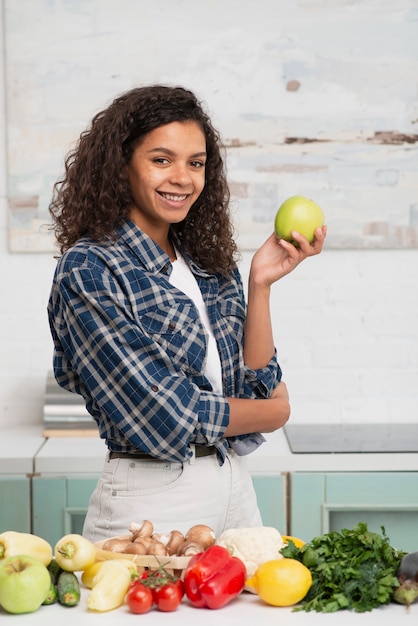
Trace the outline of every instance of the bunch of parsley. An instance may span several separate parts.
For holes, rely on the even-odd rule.
[[[401,559],[405,552],[399,552],[391,546],[382,526],[382,534],[369,531],[366,523],[360,523],[352,529],[344,529],[339,532],[334,531],[317,537],[298,549],[292,541],[280,551],[284,557],[297,559],[310,569],[312,576],[312,585],[302,604],[293,609],[329,613],[345,608],[357,612],[365,612],[390,602],[394,590],[399,584],[396,574]]]

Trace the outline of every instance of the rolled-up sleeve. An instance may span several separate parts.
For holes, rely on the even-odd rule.
[[[250,395],[250,397],[261,398],[269,398],[274,389],[280,383],[282,376],[282,371],[277,359],[276,349],[269,363],[265,367],[255,370],[245,367],[245,384],[247,387],[247,391]]]

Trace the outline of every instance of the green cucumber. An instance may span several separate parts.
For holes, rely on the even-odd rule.
[[[58,577],[57,590],[58,601],[61,605],[69,607],[76,606],[80,600],[80,587],[78,579],[74,572],[63,571]]]
[[[47,568],[50,574],[51,580],[51,582],[55,585],[57,584],[58,578],[60,574],[64,571],[58,563],[54,557],[48,565]]]
[[[50,588],[46,597],[42,604],[45,605],[51,605],[57,602],[57,589],[53,582],[51,582],[50,587]]]

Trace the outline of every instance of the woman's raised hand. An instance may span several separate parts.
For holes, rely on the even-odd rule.
[[[326,235],[327,228],[325,225],[315,230],[315,240],[311,243],[304,237],[294,230],[292,234],[293,239],[298,243],[298,248],[294,244],[278,238],[274,232],[255,253],[252,260],[250,274],[250,279],[254,281],[258,284],[263,284],[269,286],[281,278],[295,269],[304,259],[318,254],[322,251]]]

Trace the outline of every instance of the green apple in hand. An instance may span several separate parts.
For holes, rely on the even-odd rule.
[[[45,599],[49,591],[51,580],[49,572],[46,566],[37,559],[24,555],[11,556],[0,561],[0,604],[7,612],[16,614],[29,613],[37,610],[41,605]]]
[[[305,237],[311,244],[314,240],[314,234],[316,229],[323,226],[324,222],[324,215],[322,209],[313,201],[305,197],[296,195],[290,197],[281,204],[276,214],[274,226],[276,235],[279,239],[283,239],[292,243],[298,245],[293,239],[291,235],[292,231],[296,231]]]

